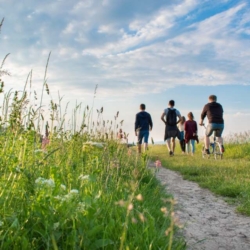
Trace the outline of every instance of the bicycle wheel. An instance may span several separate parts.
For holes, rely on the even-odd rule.
[[[216,143],[215,146],[214,151],[214,155],[215,159],[222,159],[223,153],[221,151],[219,143]]]
[[[210,158],[210,156],[213,152],[213,146],[210,145],[209,150],[210,154],[207,154],[205,148],[205,147],[203,144],[202,151],[202,158],[205,158],[203,159],[208,158],[206,159]]]

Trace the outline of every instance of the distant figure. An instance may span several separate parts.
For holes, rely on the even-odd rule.
[[[180,138],[180,132],[177,126],[181,119],[181,115],[179,111],[178,110],[174,108],[175,104],[174,100],[170,100],[168,105],[169,107],[165,109],[162,115],[161,114],[161,119],[165,124],[165,132],[164,141],[166,141],[166,143],[169,153],[170,157],[174,155],[175,145],[175,140],[176,136],[179,140]],[[171,137],[172,139],[172,148],[171,145]],[[179,118],[177,122],[177,117]]]
[[[209,102],[205,105],[202,111],[201,115],[200,126],[204,125],[203,122],[206,116],[207,116],[209,124],[207,126],[205,134],[205,149],[207,154],[210,154],[209,148],[210,142],[209,138],[212,134],[214,130],[215,131],[215,135],[218,139],[218,143],[220,144],[221,153],[225,151],[223,143],[222,133],[224,128],[223,109],[222,105],[218,103],[217,102],[217,97],[214,95],[210,95],[208,99]]]
[[[182,116],[180,121],[177,126],[178,126],[178,128],[180,132],[180,140],[179,140],[181,148],[183,154],[185,153],[185,149],[186,145],[184,135],[184,124],[186,120],[184,116]]]
[[[194,155],[195,151],[195,140],[198,140],[197,131],[197,124],[195,120],[194,122],[194,117],[192,112],[187,113],[188,119],[184,124],[185,137],[186,149],[187,154],[189,154],[191,152],[191,155]],[[191,151],[190,149],[190,143],[191,145]]]
[[[135,134],[138,138],[137,142],[138,148],[138,153],[141,153],[141,150],[142,140],[144,140],[144,150],[147,150],[148,148],[148,143],[149,131],[151,131],[153,127],[153,123],[151,117],[151,115],[145,111],[146,107],[145,104],[141,104],[140,107],[140,112],[136,114],[135,123]]]

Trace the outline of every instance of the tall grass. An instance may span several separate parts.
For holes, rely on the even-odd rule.
[[[173,211],[174,202],[158,183],[152,171],[147,168],[147,155],[139,156],[116,140],[116,133],[123,122],[118,122],[118,111],[115,117],[115,121],[106,121],[103,116],[103,108],[97,111],[97,119],[93,119],[93,106],[82,109],[81,104],[76,105],[72,113],[72,120],[68,121],[69,127],[65,129],[66,120],[62,108],[62,100],[59,96],[59,102],[50,101],[50,118],[46,121],[41,108],[43,104],[43,92],[41,96],[39,107],[34,106],[31,97],[38,100],[38,94],[27,89],[30,82],[30,89],[32,71],[22,92],[12,91],[5,93],[2,86],[3,103],[1,107],[0,142],[0,249],[151,249],[184,249],[184,242],[180,239],[173,238],[177,226]],[[49,87],[45,76],[42,89],[49,94]],[[45,136],[41,136],[44,125],[46,127]]]

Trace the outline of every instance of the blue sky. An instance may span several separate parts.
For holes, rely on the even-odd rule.
[[[52,97],[56,100],[58,90],[65,100],[75,104],[76,100],[84,105],[92,105],[94,88],[98,84],[97,94],[95,100],[95,108],[104,107],[104,119],[112,119],[118,110],[120,113],[119,118],[125,120],[124,129],[129,135],[130,142],[135,139],[133,130],[135,115],[139,110],[140,103],[145,103],[153,118],[154,128],[151,134],[155,141],[163,140],[164,126],[160,119],[163,110],[171,99],[176,100],[176,107],[184,116],[192,110],[198,122],[202,108],[210,94],[216,94],[225,111],[225,135],[249,130],[250,118],[250,70],[250,3],[246,0],[219,0],[215,1],[185,0],[166,1],[160,0],[89,0],[79,1],[75,0],[39,1],[26,0],[22,1],[0,0],[0,18],[5,18],[0,37],[0,59],[4,57],[7,53],[11,53],[5,64],[5,68],[11,72],[11,77],[4,76],[6,90],[11,88],[21,90],[29,72],[33,71],[32,86],[37,91],[41,90],[46,62],[49,52],[51,52],[48,73],[48,81]],[[199,134],[204,133],[201,127]]]

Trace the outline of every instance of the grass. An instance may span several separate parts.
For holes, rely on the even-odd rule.
[[[183,240],[175,236],[175,232],[179,226],[174,215],[174,201],[165,191],[156,179],[153,171],[147,168],[148,155],[139,156],[115,139],[116,132],[122,127],[122,122],[118,122],[118,111],[113,122],[104,120],[103,109],[97,110],[97,119],[93,114],[93,106],[81,109],[81,105],[77,105],[72,115],[73,119],[68,121],[69,127],[65,126],[65,115],[62,111],[62,98],[57,102],[51,99],[49,107],[49,118],[46,123],[41,107],[46,110],[42,92],[39,108],[35,107],[31,98],[38,99],[38,92],[27,97],[27,93],[33,93],[32,86],[27,90],[27,82],[22,92],[12,91],[4,93],[4,82],[0,79],[2,102],[0,120],[0,249],[55,249],[86,249],[90,250],[99,249],[165,249],[185,249],[185,244]],[[44,76],[43,90],[49,95],[49,87]],[[42,126],[46,127],[45,138],[41,138]],[[47,63],[45,77],[47,72]]]
[[[152,171],[146,167],[147,156],[139,157],[126,147],[115,140],[109,138],[105,139],[99,127],[91,129],[98,132],[89,133],[87,127],[82,131],[61,131],[53,130],[49,137],[50,142],[43,150],[39,134],[32,128],[23,128],[17,118],[17,123],[13,119],[8,127],[3,125],[0,139],[0,249],[173,249],[184,249],[184,242],[178,239],[173,239],[173,233],[176,228],[172,214],[173,207],[172,200],[158,183]],[[165,206],[168,212],[162,212]],[[170,233],[165,233],[170,228]]]
[[[245,136],[243,143],[236,140],[241,136],[237,135],[234,135],[234,139],[225,144],[226,151],[223,157],[223,160],[216,160],[212,157],[209,159],[203,159],[201,155],[201,145],[199,144],[193,157],[189,155],[182,155],[178,144],[176,148],[176,153],[174,157],[169,157],[166,146],[164,145],[153,145],[150,149],[150,155],[153,160],[160,159],[164,167],[180,172],[184,178],[198,183],[201,187],[209,189],[214,193],[223,196],[227,201],[236,205],[237,207],[237,211],[243,214],[250,216],[250,153],[249,155],[250,149],[249,137]],[[244,133],[244,135],[248,135],[248,133]]]

